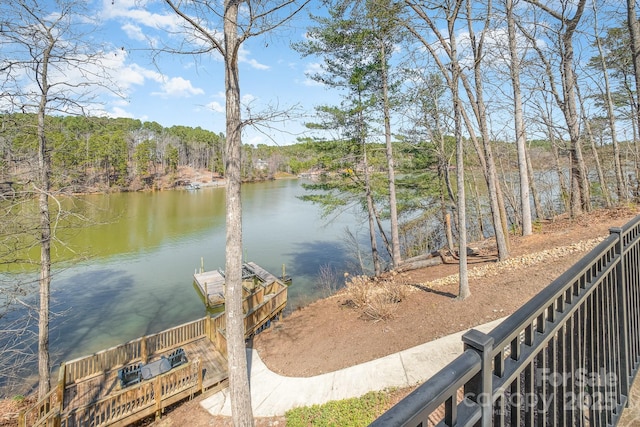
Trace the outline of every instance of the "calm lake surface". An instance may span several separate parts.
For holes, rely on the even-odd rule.
[[[101,223],[73,231],[67,238],[71,247],[92,257],[87,261],[74,263],[56,271],[52,283],[52,308],[58,314],[53,317],[51,327],[51,351],[54,364],[106,348],[204,316],[206,310],[193,284],[193,274],[203,259],[205,270],[224,268],[225,221],[224,214],[225,189],[206,187],[196,191],[177,190],[173,191],[84,196],[76,203],[88,217]],[[287,274],[293,276],[293,284],[289,289],[289,308],[296,307],[319,297],[315,285],[320,267],[330,265],[340,277],[348,270],[350,252],[343,243],[346,227],[362,238],[367,234],[352,213],[346,213],[329,223],[320,217],[320,209],[313,204],[297,199],[304,191],[299,180],[291,179],[243,185],[243,231],[245,260],[252,261],[279,276],[285,263]]]

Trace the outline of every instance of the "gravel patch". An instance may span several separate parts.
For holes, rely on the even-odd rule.
[[[558,259],[579,253],[584,253],[589,251],[595,247],[605,239],[602,237],[582,241],[569,245],[511,258],[501,261],[471,268],[468,273],[469,278],[491,277],[496,276],[507,271],[511,271],[538,264],[553,259]],[[459,275],[455,274],[420,284],[429,288],[435,288],[459,283]]]

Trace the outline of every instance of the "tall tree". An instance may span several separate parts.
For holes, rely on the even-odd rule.
[[[491,142],[487,110],[487,105],[485,101],[485,92],[483,79],[485,39],[488,32],[490,20],[493,11],[492,1],[487,1],[486,6],[486,11],[478,13],[478,16],[483,16],[483,28],[478,38],[475,33],[474,24],[477,18],[474,13],[472,0],[467,0],[466,4],[467,16],[467,25],[473,58],[473,89],[467,79],[461,73],[461,79],[467,94],[471,101],[471,105],[479,128],[482,141],[482,154],[485,159],[485,178],[489,192],[489,199],[499,260],[505,260],[509,257],[508,228],[505,206],[495,164]]]
[[[324,71],[311,76],[311,78],[330,87],[344,91],[341,108],[323,107],[318,110],[322,113],[331,113],[322,125],[315,128],[338,130],[346,146],[352,148],[349,154],[355,154],[355,164],[351,166],[354,174],[348,174],[347,179],[352,182],[357,179],[362,183],[361,191],[364,197],[368,220],[374,272],[377,276],[381,271],[376,241],[375,223],[378,216],[375,209],[366,146],[371,137],[372,124],[379,116],[378,107],[382,98],[385,128],[388,138],[387,151],[389,186],[395,210],[395,193],[393,157],[390,146],[389,97],[385,90],[389,80],[387,76],[387,63],[391,50],[391,40],[379,35],[373,25],[379,25],[379,17],[372,9],[348,9],[352,14],[346,16],[348,2],[338,2],[329,9],[330,17],[313,17],[318,25],[310,28],[308,32],[310,36],[306,42],[293,45],[302,55],[318,55],[324,58]],[[390,251],[395,266],[399,257],[399,240],[397,234],[397,212],[393,221],[397,242],[391,242]]]
[[[577,82],[574,61],[575,53],[573,44],[575,35],[586,6],[586,0],[578,0],[573,7],[562,6],[559,12],[548,5],[537,0],[525,0],[558,22],[559,26],[549,38],[557,41],[556,50],[560,60],[560,81],[562,89],[562,95],[554,85],[555,79],[549,59],[543,52],[537,40],[520,26],[521,31],[525,33],[539,54],[540,61],[544,64],[547,76],[550,82],[554,97],[564,116],[570,141],[571,161],[571,172],[570,215],[575,216],[590,210],[590,197],[588,177],[582,151],[580,136],[580,117],[576,100],[576,86]],[[544,27],[550,29],[549,25]]]
[[[183,1],[165,0],[166,4],[182,19],[187,46],[182,45],[166,51],[178,53],[204,54],[216,51],[222,58],[224,63],[226,110],[225,173],[227,183],[226,194],[226,210],[225,313],[227,321],[227,342],[232,416],[236,426],[252,426],[253,421],[244,336],[244,316],[242,304],[242,217],[241,194],[241,151],[242,145],[241,132],[246,123],[241,116],[241,107],[239,71],[239,55],[242,44],[248,39],[269,33],[287,21],[305,5],[307,1],[284,0],[280,2],[267,2],[248,0],[225,0],[221,3],[204,0],[193,0]],[[223,39],[218,34],[222,25]]]
[[[488,125],[485,104],[482,96],[483,92],[481,78],[478,74],[482,57],[483,45],[483,38],[477,43],[473,41],[473,65],[475,88],[463,71],[464,67],[457,53],[453,51],[447,36],[440,30],[439,19],[451,19],[450,12],[462,6],[455,0],[448,1],[436,7],[431,4],[416,3],[406,0],[407,4],[417,17],[415,24],[408,23],[407,28],[420,44],[426,49],[445,78],[450,89],[454,86],[452,78],[453,71],[457,72],[458,82],[464,87],[469,103],[481,132],[481,139],[476,135],[475,128],[471,119],[464,108],[460,108],[460,114],[479,159],[490,194],[490,201],[499,259],[503,260],[508,258],[508,234],[506,228],[506,217],[503,213],[504,208],[497,178],[496,170],[490,145]],[[420,30],[420,23],[424,23],[431,35],[437,37],[437,43],[433,43],[428,36]],[[451,31],[457,31],[455,20],[450,24],[447,20],[447,27],[451,27]],[[446,14],[445,18],[432,11],[436,10]],[[448,63],[444,63],[442,52],[446,55]],[[459,10],[455,15],[457,20]]]
[[[636,126],[634,130],[634,144],[637,148],[638,138],[640,135],[640,54],[640,22],[638,21],[636,9],[636,1],[632,0],[627,0],[627,25],[629,33],[632,63],[634,72],[635,84],[635,91],[629,91],[631,92],[635,92],[635,105],[632,104],[634,108],[634,121]],[[637,179],[637,188],[640,189],[640,179]],[[636,171],[638,171],[638,165],[636,161]]]
[[[452,96],[454,107],[455,137],[456,141],[456,164],[458,193],[457,197],[458,203],[458,223],[459,245],[458,249],[459,259],[459,287],[458,298],[462,300],[467,298],[471,295],[468,279],[467,256],[466,217],[465,179],[464,170],[464,140],[462,136],[461,101],[459,94],[459,88],[460,70],[457,66],[452,69]],[[451,49],[452,57],[457,57],[457,48],[454,28],[454,24],[461,7],[462,0],[457,0],[447,17],[449,38],[449,45]]]
[[[606,57],[601,37],[598,32],[598,13],[595,1],[593,4],[594,14],[594,30],[595,44],[598,50],[598,56],[590,59],[590,65],[598,70],[602,73],[604,87],[602,91],[603,101],[605,106],[610,133],[611,142],[613,149],[614,171],[616,179],[616,190],[617,200],[619,204],[628,200],[627,193],[623,176],[619,142],[618,141],[616,119],[613,97]]]
[[[530,186],[527,165],[526,137],[523,114],[521,83],[520,79],[521,67],[521,61],[517,43],[517,37],[514,13],[513,12],[514,5],[512,0],[506,0],[506,6],[508,38],[510,61],[510,73],[513,93],[514,123],[517,152],[520,187],[520,206],[522,218],[522,235],[525,236],[532,234],[532,223],[530,198],[530,194],[529,190]]]
[[[62,1],[40,2],[36,0],[18,0],[0,3],[0,43],[3,47],[3,57],[0,63],[0,86],[5,107],[10,110],[34,113],[36,118],[34,134],[37,141],[37,166],[32,183],[33,191],[37,195],[39,211],[38,239],[40,247],[39,299],[38,320],[38,362],[39,378],[38,393],[41,398],[50,390],[49,327],[51,268],[52,221],[50,210],[51,186],[51,151],[53,147],[47,133],[49,124],[48,115],[57,114],[81,114],[92,105],[92,90],[101,85],[105,87],[109,84],[104,63],[105,54],[101,50],[102,46],[89,44],[90,34],[95,28],[86,10],[84,1]]]
[[[389,71],[390,67],[389,61],[394,44],[402,39],[403,29],[399,22],[399,3],[392,2],[387,0],[366,0],[367,10],[367,16],[371,26],[375,30],[372,34],[377,43],[380,65],[380,81],[379,96],[382,104],[387,166],[389,197],[389,209],[391,244],[391,255],[393,266],[398,267],[401,261],[401,257],[398,222],[398,214],[395,178],[395,168],[392,142],[391,121],[391,101],[390,88],[392,84]]]
[[[406,3],[416,15],[419,22],[423,22],[437,36],[438,44],[430,43],[419,29],[419,25],[413,25],[407,22],[407,29],[430,54],[442,74],[451,93],[454,113],[454,131],[456,142],[456,169],[458,189],[457,202],[459,245],[459,298],[464,299],[470,295],[468,280],[466,245],[466,207],[464,169],[464,139],[462,133],[462,122],[466,122],[468,131],[472,133],[472,127],[468,118],[464,113],[461,98],[459,94],[461,81],[463,76],[458,56],[456,36],[456,25],[465,0],[448,0],[441,3],[438,9],[444,14],[443,18],[446,24],[447,37],[440,30],[433,17],[428,13],[430,10],[429,5],[423,5],[406,0]],[[449,62],[445,63],[439,54],[439,49],[443,49]],[[486,172],[486,168],[481,155],[481,162]],[[501,227],[498,222],[495,227]]]

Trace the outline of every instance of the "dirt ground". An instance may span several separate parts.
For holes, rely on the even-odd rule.
[[[463,301],[456,299],[458,284],[454,276],[458,271],[458,264],[453,262],[396,275],[394,280],[400,281],[407,290],[392,319],[372,322],[346,303],[348,296],[344,291],[297,310],[268,330],[258,335],[252,344],[270,369],[285,376],[312,376],[371,360],[495,319],[507,316],[565,271],[609,233],[609,228],[623,225],[639,213],[637,209],[602,210],[574,220],[562,218],[537,224],[533,235],[525,238],[510,236],[510,259],[501,263],[496,262],[495,244],[490,240],[478,243],[479,255],[469,257],[471,297]],[[230,418],[212,417],[198,405],[200,397],[176,407],[157,422],[144,424],[159,426],[232,426]],[[256,420],[258,427],[285,426],[283,417]]]
[[[512,236],[510,243],[510,259],[496,264],[495,244],[490,241],[480,243],[480,256],[469,256],[471,297],[463,301],[457,300],[458,282],[452,278],[443,284],[434,280],[458,273],[458,263],[450,263],[418,270],[395,276],[410,289],[404,300],[400,302],[394,318],[377,322],[364,319],[360,312],[345,304],[348,298],[345,292],[340,292],[332,297],[315,302],[294,312],[274,327],[257,336],[253,344],[269,368],[285,376],[312,376],[361,363],[412,347],[416,345],[508,315],[519,307],[571,266],[601,239],[608,235],[610,227],[624,225],[638,213],[634,210],[621,209],[600,211],[576,220],[560,219],[540,224],[533,235],[525,238]]]
[[[394,318],[377,322],[365,319],[360,313],[344,303],[348,297],[342,292],[297,310],[270,329],[258,335],[252,343],[269,368],[285,376],[312,376],[371,360],[510,314],[565,271],[609,233],[609,228],[624,225],[640,212],[636,208],[597,211],[587,216],[573,220],[562,218],[537,224],[534,234],[525,238],[510,236],[510,260],[497,264],[495,246],[491,241],[479,243],[480,256],[469,257],[471,297],[463,301],[455,299],[458,284],[454,279],[440,280],[458,273],[458,264],[452,263],[422,269],[399,275],[399,279],[411,290],[399,305]],[[180,414],[170,413],[155,425],[168,427],[182,425],[186,415],[193,426],[232,426],[228,418],[218,417],[212,418],[199,406],[189,411],[190,403],[179,408]],[[283,417],[256,420],[258,427],[286,425]]]

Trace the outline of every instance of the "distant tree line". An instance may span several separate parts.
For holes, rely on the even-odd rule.
[[[211,178],[224,177],[224,151],[225,135],[196,127],[178,126],[164,127],[156,122],[144,122],[135,119],[74,116],[46,116],[46,137],[51,155],[51,182],[54,189],[69,192],[95,192],[121,190],[140,190],[180,184],[179,170],[185,167],[211,172]],[[36,115],[20,113],[0,116],[0,182],[9,183],[17,190],[33,179],[37,168],[34,163],[37,158]],[[271,178],[279,172],[296,173],[305,170],[313,164],[313,155],[308,149],[283,147],[243,145],[241,167],[243,181],[258,180]]]

